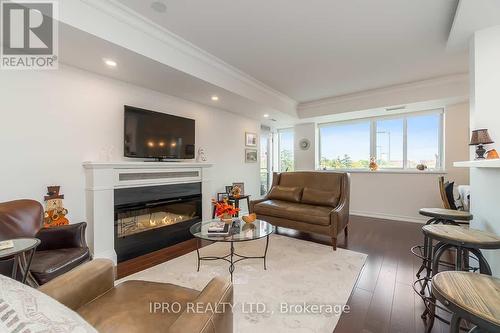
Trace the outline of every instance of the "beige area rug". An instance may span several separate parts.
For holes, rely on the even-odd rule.
[[[235,264],[234,281],[234,331],[240,333],[263,332],[333,332],[341,313],[341,308],[347,301],[367,256],[364,254],[339,248],[335,252],[328,246],[277,235],[271,235],[267,257],[267,270],[263,269],[262,259],[245,260]],[[196,271],[197,263],[196,251],[119,280],[144,280],[171,283],[195,289],[202,290],[212,277],[220,275],[229,275],[227,261],[201,261],[200,273]],[[235,243],[236,252],[247,256],[264,254],[265,239],[241,243]],[[229,253],[229,243],[215,243],[200,250],[202,256],[211,255],[221,256]]]

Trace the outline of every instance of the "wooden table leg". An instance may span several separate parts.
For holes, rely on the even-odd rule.
[[[240,199],[239,198],[235,198],[235,208],[239,209],[237,208],[239,208],[239,203]],[[236,216],[237,217],[239,217],[239,211],[237,211]]]

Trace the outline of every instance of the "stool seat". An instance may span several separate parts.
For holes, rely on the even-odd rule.
[[[500,236],[489,232],[451,225],[426,225],[422,227],[423,234],[437,241],[444,241],[447,243],[460,246],[464,246],[481,249],[500,249]]]
[[[436,274],[432,279],[432,292],[436,297],[440,301],[453,312],[457,314],[462,318],[469,320],[482,327],[489,327],[500,328],[500,279],[486,275],[467,272],[447,271]]]
[[[439,208],[422,208],[419,210],[419,214],[424,216],[441,219],[448,220],[469,221],[473,219],[473,215],[469,212],[449,209]]]

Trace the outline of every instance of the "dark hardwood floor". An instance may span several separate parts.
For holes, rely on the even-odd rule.
[[[336,327],[334,333],[353,333],[357,332],[370,333],[396,332],[409,333],[424,332],[424,323],[420,316],[425,308],[419,296],[414,293],[412,286],[416,272],[420,265],[420,260],[411,255],[410,250],[412,246],[423,242],[420,224],[351,216],[348,240],[344,239],[343,232],[338,241],[338,247],[344,248],[367,254],[368,258],[349,299],[350,313],[344,313]],[[149,255],[144,259],[118,264],[118,276],[122,277],[143,269],[147,268],[189,252],[196,248],[196,240],[191,240],[170,248],[159,251]],[[328,237],[303,233],[288,229],[279,228],[278,234],[329,245],[331,241]],[[436,321],[432,332],[447,332],[448,326]]]

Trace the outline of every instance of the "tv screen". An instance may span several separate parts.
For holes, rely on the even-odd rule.
[[[126,157],[167,159],[193,159],[195,154],[195,120],[161,113],[129,106],[125,106],[124,143],[124,154]]]

